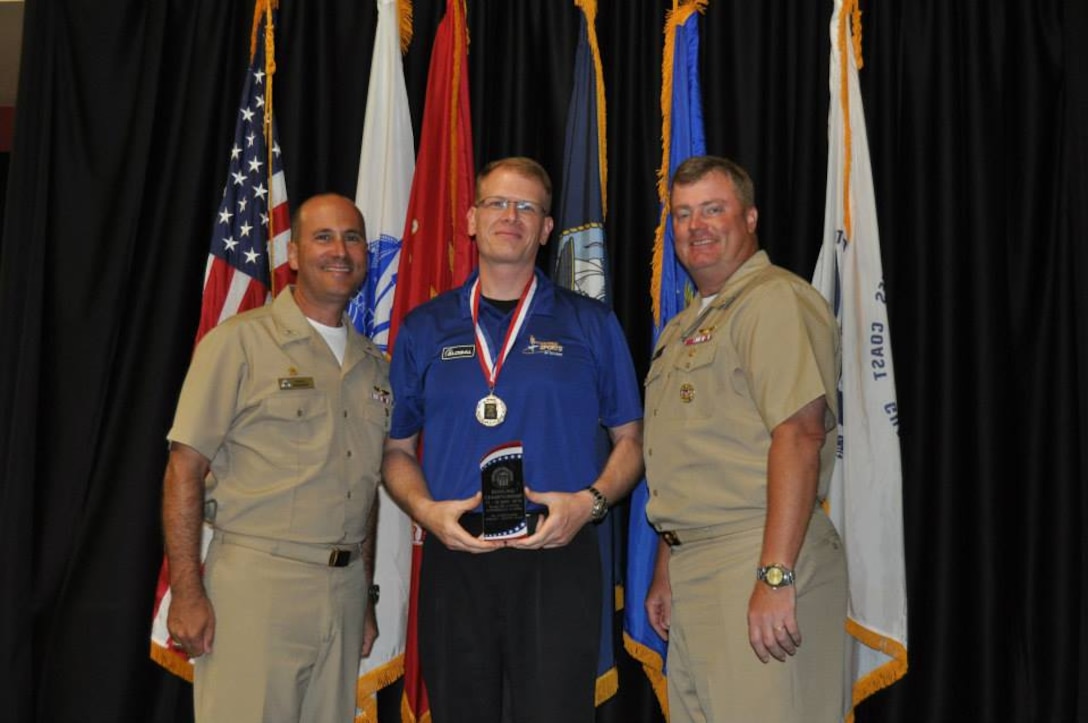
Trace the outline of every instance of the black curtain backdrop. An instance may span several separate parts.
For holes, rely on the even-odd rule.
[[[1080,0],[886,0],[862,2],[865,64],[862,74],[898,382],[910,623],[910,673],[860,707],[858,721],[1088,721],[1088,284],[1088,4]],[[248,52],[252,0],[27,0],[19,100],[0,251],[0,721],[190,721],[190,689],[148,661],[148,630],[161,548],[158,512],[167,431],[198,319],[203,271]],[[776,261],[808,277],[820,249],[825,186],[830,2],[712,0],[703,18],[701,67],[709,150],[739,159],[756,179],[762,242]],[[647,366],[650,334],[649,267],[657,206],[654,184],[660,157],[660,70],[665,0],[601,0],[598,28],[607,90],[609,161],[608,235],[617,310],[641,369]],[[376,12],[371,1],[281,0],[275,102],[291,201],[327,189],[353,196]],[[476,164],[514,153],[536,156],[561,182],[562,144],[579,14],[570,0],[469,0],[470,74]],[[415,127],[420,127],[431,40],[446,6],[442,0],[415,0],[415,39],[404,61]],[[601,720],[652,721],[658,713],[636,671],[624,667],[619,698],[602,710]]]

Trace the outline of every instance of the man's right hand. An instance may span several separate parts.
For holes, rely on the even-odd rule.
[[[655,576],[647,593],[645,604],[648,620],[651,626],[660,637],[666,642],[669,638],[669,630],[671,623],[671,591],[667,580],[663,581]]]
[[[482,501],[482,493],[477,492],[473,497],[460,500],[438,501],[430,500],[419,505],[417,522],[430,533],[438,537],[441,542],[453,551],[476,553],[492,552],[505,546],[503,541],[485,540],[481,537],[475,537],[468,533],[460,524],[460,516],[478,507]]]
[[[663,640],[667,641],[669,637],[669,630],[671,626],[671,585],[668,572],[668,565],[669,549],[665,543],[659,540],[656,556],[653,576],[645,600],[645,607],[648,620],[651,626]]]
[[[212,652],[215,629],[215,618],[213,606],[206,594],[202,591],[196,593],[179,595],[173,590],[168,616],[167,625],[174,646],[186,652],[190,658],[196,658]]]

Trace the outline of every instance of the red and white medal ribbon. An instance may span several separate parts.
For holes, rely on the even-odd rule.
[[[535,272],[523,290],[505,335],[501,349],[497,358],[493,357],[479,321],[479,306],[481,295],[480,282],[478,277],[470,291],[472,317],[474,326],[475,344],[478,359],[489,389],[489,394],[477,403],[476,414],[478,421],[486,426],[495,426],[502,423],[505,417],[506,407],[502,400],[493,393],[504,362],[515,343],[521,328],[526,320],[537,286]]]

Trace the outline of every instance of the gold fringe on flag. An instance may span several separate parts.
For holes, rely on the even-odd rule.
[[[846,630],[851,636],[867,646],[888,656],[893,659],[873,670],[854,683],[851,710],[847,719],[848,723],[854,721],[854,708],[864,700],[875,693],[889,686],[903,677],[907,670],[907,649],[896,640],[876,633],[849,619],[846,622]]]
[[[465,0],[448,0],[454,12],[454,49],[453,58],[454,62],[451,85],[450,114],[450,154],[449,165],[451,169],[457,168],[457,158],[459,154],[458,137],[461,75],[463,71],[461,60],[463,51],[467,57],[467,48],[462,51],[461,43],[469,43],[468,33],[466,25],[466,7]],[[449,177],[450,189],[450,209],[451,227],[455,229],[460,225],[457,190],[458,174],[452,172]],[[447,250],[449,269],[454,269],[455,249],[452,242]]]
[[[663,671],[663,660],[654,650],[640,643],[625,632],[624,636],[624,645],[629,655],[641,664],[658,702],[667,721],[669,717],[669,712],[667,696],[667,682]]]
[[[588,38],[596,79],[597,128],[600,184],[603,217],[607,219],[607,115],[606,110],[605,87],[603,76],[603,70],[595,24],[598,6],[596,0],[574,0],[574,4],[582,10],[586,18]]]
[[[660,101],[662,112],[662,162],[658,172],[657,188],[661,207],[659,223],[655,233],[652,262],[651,290],[654,324],[660,327],[661,319],[660,297],[661,289],[661,278],[664,261],[664,235],[669,209],[668,187],[670,163],[671,116],[672,74],[675,55],[675,29],[686,21],[695,12],[703,13],[709,0],[687,0],[679,4],[674,0],[673,9],[667,13],[664,32],[665,37],[662,64],[662,87]]]
[[[401,714],[403,723],[432,723],[429,709],[417,720],[409,704],[407,696],[403,696],[401,704]]]
[[[357,712],[355,718],[355,723],[378,723],[377,701],[375,696],[379,690],[391,684],[404,675],[404,656],[402,653],[383,665],[371,671],[364,676],[358,679],[356,689],[356,700]]]
[[[171,651],[152,642],[150,649],[150,658],[169,672],[180,678],[181,678],[192,684],[194,673],[192,663],[186,658]]]
[[[413,38],[413,6],[411,0],[396,0],[401,53],[406,54]]]
[[[843,196],[844,228],[847,243],[853,240],[850,195],[852,164],[852,134],[849,97],[847,43],[848,23],[852,24],[851,40],[855,63],[859,71],[863,66],[861,42],[861,11],[857,0],[845,0],[838,22],[838,36],[840,51],[840,100],[843,116],[844,138]]]
[[[839,57],[840,85],[840,101],[843,117],[844,140],[843,197],[843,219],[845,236],[848,241],[853,240],[850,196],[852,161],[852,135],[849,98],[848,61],[846,54],[850,5],[857,11],[857,0],[846,0],[839,18],[837,31],[840,51]]]

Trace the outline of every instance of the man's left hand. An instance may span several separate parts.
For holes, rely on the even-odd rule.
[[[534,534],[526,537],[508,540],[506,546],[521,549],[545,549],[566,546],[592,517],[593,498],[589,493],[581,491],[573,493],[555,492],[535,493],[527,485],[524,492],[528,500],[536,504],[546,506],[548,510],[547,516],[542,518]]]
[[[758,580],[749,601],[748,614],[748,630],[751,647],[761,662],[768,663],[771,657],[783,662],[790,656],[794,655],[801,642],[801,636],[796,617],[796,591],[792,585],[774,589]]]

